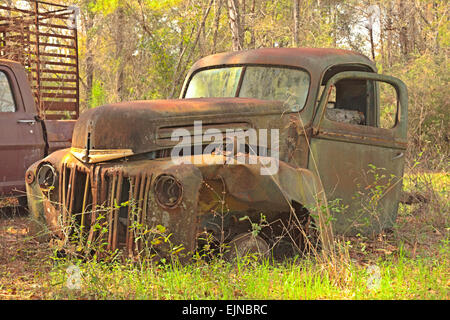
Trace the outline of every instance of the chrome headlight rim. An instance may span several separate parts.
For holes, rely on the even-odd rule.
[[[173,209],[179,206],[183,198],[184,191],[181,182],[174,176],[170,174],[166,174],[162,173],[156,177],[153,190],[155,195],[156,202],[162,207],[168,209]]]
[[[50,191],[56,186],[57,180],[57,171],[53,165],[49,162],[42,162],[38,167],[36,171],[36,181],[42,191]]]

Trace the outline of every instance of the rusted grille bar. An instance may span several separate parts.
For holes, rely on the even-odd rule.
[[[68,202],[68,209],[69,221],[70,223],[71,215],[73,210],[75,187],[76,189],[76,178],[75,180],[76,167],[74,166],[72,166],[70,171],[70,175],[69,182],[68,190],[67,194],[68,198],[66,202],[67,204]]]
[[[133,251],[138,254],[138,249],[135,245],[134,240],[138,235],[137,232],[136,225],[140,220],[140,213],[138,209],[137,211],[138,205],[138,200],[137,202],[139,192],[139,188],[141,181],[141,176],[142,175],[138,174],[135,179],[134,186],[130,186],[130,188],[134,188],[133,194],[131,199],[129,199],[129,204],[131,207],[131,211],[129,211],[130,215],[128,217],[130,220],[131,235],[129,241],[128,253],[132,253]]]
[[[94,227],[96,223],[98,215],[97,213],[99,204],[98,203],[98,194],[99,192],[98,185],[100,181],[100,167],[96,167],[94,170],[90,170],[89,175],[90,182],[91,186],[92,198],[92,209],[90,223],[86,230],[88,235],[87,241],[89,247],[92,242],[95,235],[94,232]]]
[[[133,237],[131,227],[132,227],[133,219],[132,214],[133,214],[132,210],[132,206],[130,203],[133,198],[134,191],[133,186],[136,185],[137,177],[132,177],[130,178],[129,199],[129,203],[127,216],[126,237],[126,247],[129,254],[131,254],[133,249]]]
[[[103,168],[96,166],[88,169],[72,163],[63,163],[61,168],[59,195],[61,203],[60,210],[63,226],[67,235],[73,234],[75,227],[79,229],[79,240],[90,247],[95,243],[99,244],[105,242],[107,250],[112,252],[117,249],[125,249],[128,255],[137,255],[143,248],[142,230],[136,227],[144,224],[148,206],[148,196],[152,181],[152,175],[143,173],[128,177],[122,170],[115,168]],[[107,232],[101,232],[95,225],[98,224],[107,228]]]
[[[122,205],[120,200],[122,194],[123,172],[119,170],[118,174],[117,189],[115,198],[117,203],[113,203],[114,209],[114,215],[113,219],[114,221],[113,228],[112,249],[113,250],[117,249],[118,247],[118,237],[119,211],[118,206]]]
[[[108,220],[108,242],[107,249],[109,250],[112,248],[113,244],[112,245],[114,228],[113,225],[113,217],[115,209],[114,206],[116,191],[116,185],[117,175],[113,174],[112,178],[112,182],[110,192],[110,196]]]
[[[85,182],[84,192],[83,195],[83,199],[80,222],[80,241],[83,237],[83,235],[85,227],[85,217],[87,213],[86,212],[87,203],[89,195],[89,187],[90,179],[88,175],[86,175]]]

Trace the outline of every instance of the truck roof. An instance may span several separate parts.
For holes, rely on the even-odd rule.
[[[0,64],[5,65],[9,67],[12,67],[17,65],[18,66],[23,66],[18,62],[13,60],[0,58]]]
[[[263,48],[259,49],[221,53],[208,56],[201,59],[194,64],[190,70],[187,79],[193,73],[199,69],[222,65],[240,65],[245,64],[268,65],[278,65],[304,68],[312,74],[321,74],[329,68],[335,65],[342,64],[359,64],[367,66],[374,71],[376,71],[374,63],[367,57],[359,53],[347,50],[327,48]]]

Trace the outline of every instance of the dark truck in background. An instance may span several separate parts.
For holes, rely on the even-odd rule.
[[[18,196],[20,204],[26,204],[25,189],[25,171],[31,164],[53,152],[70,146],[75,122],[79,114],[79,93],[77,35],[75,8],[31,0],[15,4],[0,3],[0,159],[0,197]]]

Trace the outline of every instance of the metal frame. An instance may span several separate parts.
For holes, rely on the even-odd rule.
[[[38,113],[42,119],[76,119],[79,115],[79,88],[78,39],[76,27],[72,29],[67,23],[68,19],[75,19],[75,10],[66,6],[54,4],[36,0],[28,0],[30,9],[22,9],[6,5],[0,5],[0,58],[19,62],[26,68],[34,96]]]

